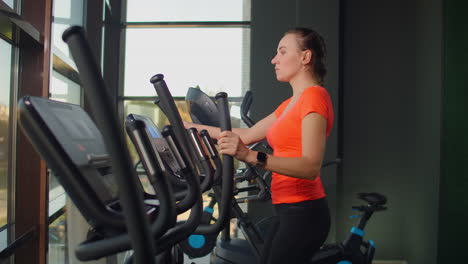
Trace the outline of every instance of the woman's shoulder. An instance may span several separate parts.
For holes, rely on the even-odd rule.
[[[305,99],[309,98],[312,99],[317,99],[322,98],[324,99],[330,96],[328,92],[324,87],[320,86],[312,86],[305,89],[301,97]]]
[[[303,115],[307,114],[311,112],[315,112],[320,114],[328,120],[333,120],[333,108],[332,104],[331,99],[326,89],[320,86],[314,86],[306,89],[303,93],[301,100],[300,106],[300,110],[303,114]]]

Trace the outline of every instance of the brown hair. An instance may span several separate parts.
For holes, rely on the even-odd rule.
[[[313,66],[313,71],[317,78],[320,85],[323,85],[325,76],[327,72],[325,64],[326,46],[324,40],[320,34],[315,31],[311,29],[307,28],[298,27],[290,30],[284,34],[295,34],[299,37],[297,38],[300,48],[303,50],[311,50],[313,54],[311,61],[311,65]]]

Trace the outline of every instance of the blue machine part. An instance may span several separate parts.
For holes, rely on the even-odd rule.
[[[336,264],[352,264],[352,262],[345,260],[341,261],[340,261]]]
[[[144,120],[145,124],[146,122],[146,127],[147,127],[152,137],[152,138],[159,139],[157,138],[162,138],[161,134],[160,134],[154,126],[155,125],[151,124],[149,120]]]
[[[204,211],[212,214],[214,211],[215,210],[211,207],[208,207],[208,206],[204,208]]]
[[[362,215],[353,215],[349,216],[350,220],[351,219],[362,217]]]
[[[364,236],[364,231],[356,227],[352,227],[351,232],[352,233],[362,237]]]
[[[190,235],[188,239],[188,244],[193,248],[200,248],[204,246],[206,242],[205,236],[203,235]]]
[[[373,240],[368,240],[368,241],[371,247],[372,246],[374,248],[376,248],[376,245]]]

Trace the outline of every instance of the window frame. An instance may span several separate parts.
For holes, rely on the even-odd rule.
[[[10,73],[9,102],[8,109],[9,113],[8,124],[8,140],[7,144],[8,154],[8,161],[6,165],[7,173],[6,185],[7,191],[6,195],[7,201],[7,216],[5,225],[0,226],[0,232],[7,232],[6,237],[6,249],[15,239],[14,233],[15,217],[15,196],[16,154],[16,139],[17,115],[15,110],[16,108],[18,85],[19,50],[15,42],[10,39],[6,39],[3,35],[0,35],[1,40],[6,42],[11,47],[10,52]]]
[[[17,123],[17,99],[24,95],[45,96],[48,82],[49,49],[47,40],[50,39],[49,30],[51,0],[36,0],[34,5],[28,5],[19,0],[15,0],[13,9],[4,2],[0,0],[1,17],[0,21],[1,27],[0,37],[8,42],[13,46],[10,91],[10,129],[9,142],[10,158],[8,164],[9,171],[8,192],[8,246],[0,252],[1,257],[8,263],[14,260],[18,262],[31,263],[45,263],[46,255],[42,249],[45,242],[45,229],[41,228],[46,220],[42,213],[46,207],[45,187],[46,183],[44,175],[43,162],[18,128]],[[29,166],[20,166],[27,162]]]

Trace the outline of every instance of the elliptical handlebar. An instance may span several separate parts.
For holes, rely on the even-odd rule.
[[[192,233],[199,224],[202,213],[202,200],[199,179],[198,179],[193,161],[194,157],[193,153],[192,144],[191,144],[172,96],[164,80],[164,76],[161,74],[155,74],[150,80],[154,87],[159,97],[159,105],[169,120],[174,135],[173,140],[175,142],[181,156],[182,156],[186,166],[186,173],[184,175],[187,182],[188,188],[191,195],[191,199],[184,199],[182,202],[189,204],[192,208],[189,217],[185,223],[179,224],[167,231],[162,237],[157,240],[158,247],[155,254],[157,254],[167,250],[176,243],[182,240],[187,236]],[[177,210],[180,211],[180,206]]]
[[[201,225],[195,230],[194,234],[211,234],[220,232],[226,225],[230,219],[230,214],[232,205],[233,189],[233,173],[234,175],[233,157],[229,155],[222,155],[222,176],[221,199],[219,202],[219,213],[218,220],[213,224]],[[221,131],[229,131],[232,129],[230,119],[228,102],[226,93],[221,92],[216,95],[217,106],[220,116],[220,127]]]
[[[67,29],[63,34],[62,38],[68,45],[71,53],[79,71],[80,77],[92,110],[96,118],[101,123],[100,128],[103,134],[105,144],[110,154],[111,163],[115,170],[116,180],[119,187],[119,194],[126,221],[126,225],[131,243],[135,252],[135,258],[138,263],[155,263],[154,257],[155,247],[155,243],[151,236],[149,222],[145,215],[143,197],[142,193],[138,191],[136,173],[133,167],[128,149],[121,131],[116,113],[110,107],[111,103],[102,77],[100,68],[96,62],[89,44],[86,39],[83,28],[78,26],[74,26]]]
[[[253,101],[252,93],[251,91],[247,91],[244,96],[244,98],[242,101],[240,109],[241,109],[241,118],[245,124],[249,127],[252,127],[255,123],[248,115],[251,105]]]
[[[176,203],[173,197],[174,197],[172,187],[169,180],[167,168],[162,161],[161,157],[157,151],[143,151],[145,145],[151,145],[150,139],[141,135],[145,132],[145,124],[140,120],[127,117],[126,122],[127,133],[131,140],[139,145],[136,149],[141,158],[143,167],[144,167],[149,180],[159,199],[158,213],[154,222],[151,226],[152,237],[160,237],[165,231],[176,223]]]
[[[158,104],[164,113],[167,117],[171,125],[173,126],[175,138],[179,141],[180,145],[180,152],[186,157],[187,167],[190,171],[194,171],[195,167],[192,160],[196,159],[194,158],[189,148],[191,146],[181,118],[177,108],[170,92],[164,80],[164,74],[155,74],[150,80],[154,87],[159,98]]]

